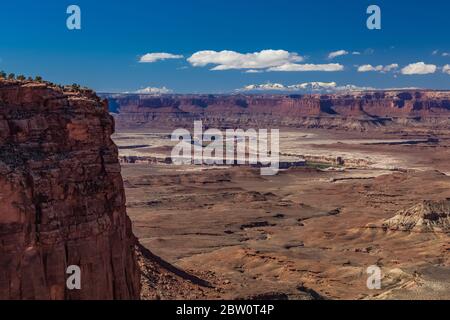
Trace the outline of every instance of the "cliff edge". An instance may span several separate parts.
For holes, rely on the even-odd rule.
[[[110,137],[114,130],[114,120],[108,113],[107,103],[98,98],[92,91],[71,87],[60,87],[49,83],[28,81],[0,80],[0,299],[139,299],[140,289],[140,273],[134,248],[137,242],[132,232],[131,223],[126,214],[125,197],[116,148]],[[65,284],[68,278],[67,267],[75,265],[81,268],[81,290],[69,290]]]

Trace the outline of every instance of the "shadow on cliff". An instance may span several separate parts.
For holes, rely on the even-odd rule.
[[[207,281],[201,279],[178,268],[167,262],[154,254],[149,250],[139,243],[138,242],[137,247],[138,252],[142,255],[142,257],[150,261],[169,272],[174,274],[182,279],[190,282],[195,285],[208,288],[213,288],[212,284]]]

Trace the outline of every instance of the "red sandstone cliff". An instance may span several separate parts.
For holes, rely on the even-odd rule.
[[[107,104],[103,102],[93,93],[87,90],[74,92],[51,84],[0,80],[0,299],[138,299],[140,291],[140,275],[134,250],[136,240],[132,232],[130,221],[126,214],[123,184],[115,146],[110,137],[113,132],[114,121],[107,111]],[[66,268],[70,265],[81,266],[81,290],[67,290],[66,285]]]
[[[122,95],[105,95],[118,112],[117,119],[118,128],[156,127],[192,126],[193,120],[203,120],[207,126],[223,127],[244,126],[278,126],[311,127],[354,129],[366,129],[372,127],[401,124],[416,125],[416,124],[448,127],[450,114],[450,91],[439,92],[435,91],[417,90],[401,91],[384,91],[339,93],[328,95],[212,95],[171,95],[159,96],[126,94]]]

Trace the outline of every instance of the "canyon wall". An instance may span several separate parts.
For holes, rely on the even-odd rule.
[[[46,83],[0,80],[0,299],[138,299],[140,292],[140,275],[134,250],[136,243],[126,211],[124,190],[116,148],[110,137],[114,129],[114,122],[107,109],[107,104],[90,91],[59,87]],[[81,290],[69,290],[66,286],[66,268],[72,265],[81,267]]]
[[[112,107],[110,111],[116,114],[118,128],[166,127],[192,126],[193,120],[202,120],[207,126],[220,127],[236,127],[283,126],[316,128],[367,129],[399,124],[436,126],[447,127],[450,123],[450,91],[402,90],[395,91],[351,92],[347,93],[303,95],[166,95],[159,96],[128,94],[105,94],[104,98],[108,98]]]

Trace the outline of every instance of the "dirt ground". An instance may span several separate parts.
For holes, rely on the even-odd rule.
[[[178,166],[159,164],[122,164],[122,171],[126,189],[128,213],[132,220],[135,233],[144,247],[181,270],[209,282],[210,286],[197,295],[184,296],[191,299],[201,298],[220,299],[253,298],[294,299],[317,298],[340,299],[450,299],[450,238],[447,232],[407,232],[387,230],[380,227],[383,221],[392,217],[400,210],[409,208],[424,200],[442,200],[450,197],[449,133],[445,132],[424,132],[380,133],[365,136],[355,133],[308,131],[282,133],[282,152],[304,156],[332,157],[339,156],[349,160],[348,165],[330,170],[321,170],[315,167],[293,168],[281,172],[275,176],[261,177],[259,170],[245,167],[220,167]],[[154,145],[159,152],[166,150],[164,140],[153,136],[151,141],[136,141],[136,133],[120,132],[116,137],[119,146],[140,145],[146,153]],[[379,266],[382,272],[381,289],[373,290],[367,288],[367,268],[371,266]],[[180,292],[167,298],[183,298]],[[358,166],[358,158],[366,160]],[[121,153],[130,151],[124,148]]]

